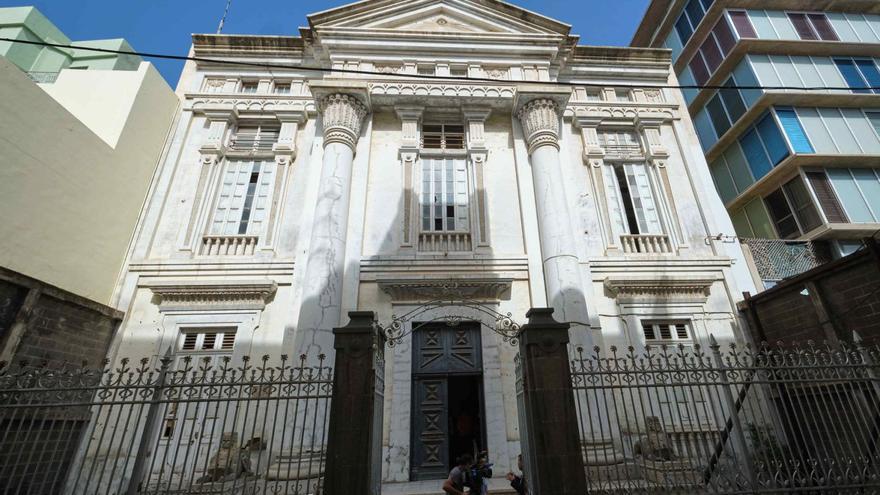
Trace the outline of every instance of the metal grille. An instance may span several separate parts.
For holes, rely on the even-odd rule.
[[[852,492],[874,493],[880,490],[880,455],[876,448],[880,435],[880,381],[877,374],[880,348],[856,346],[834,348],[826,346],[745,348],[732,346],[723,352],[717,344],[705,350],[696,345],[620,351],[612,347],[608,353],[575,349],[571,370],[590,493],[629,493],[638,492],[711,493]]]
[[[265,355],[257,364],[246,358],[195,356],[161,360],[156,366],[144,359],[136,365],[122,359],[118,366],[101,369],[54,370],[17,367],[0,370],[0,493],[69,493],[111,494],[122,493],[182,494],[187,493],[237,493],[320,494],[324,471],[327,425],[334,375],[322,356],[290,362],[286,356],[274,360]]]
[[[829,261],[816,247],[814,243],[768,239],[747,238],[741,240],[750,250],[756,266],[762,280],[780,280],[797,275],[824,264]]]
[[[29,71],[25,73],[31,80],[37,83],[48,84],[55,83],[58,77],[59,72],[51,72]]]

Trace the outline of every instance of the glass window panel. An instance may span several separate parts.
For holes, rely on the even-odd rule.
[[[880,154],[880,141],[877,137],[871,124],[865,117],[864,113],[860,109],[854,108],[842,108],[840,110],[850,130],[855,137],[863,153],[872,154],[870,155]]]
[[[682,13],[675,25],[676,32],[677,32],[681,40],[683,45],[687,43],[693,33],[693,31],[690,25],[689,21],[684,13]]]
[[[851,169],[852,174],[867,203],[875,222],[880,221],[880,181],[875,174],[875,170],[864,168]]]
[[[835,108],[818,108],[817,110],[821,116],[834,141],[835,144],[840,153],[847,153],[858,154],[862,152],[860,147],[852,133],[839,109]]]
[[[811,198],[801,177],[797,177],[784,185],[784,191],[795,214],[802,230],[805,234],[821,225],[822,221],[814,203]]]
[[[708,81],[710,73],[706,65],[700,52],[698,50],[694,55],[689,64],[691,70],[698,85],[703,85]]]
[[[691,22],[691,24],[695,30],[703,18],[704,12],[702,7],[697,0],[690,0],[685,7],[685,10]]]
[[[720,50],[716,44],[714,38],[710,34],[701,46],[700,51],[702,54],[709,69],[709,73],[714,73],[723,60],[723,56]]]
[[[796,112],[791,108],[785,108],[777,107],[776,111],[783,128],[795,152],[800,153],[814,153],[814,150],[804,130],[799,121]]]
[[[746,108],[738,89],[723,89],[718,92],[723,100],[732,124],[736,122],[746,112]],[[735,86],[737,82],[730,78],[724,83],[724,86],[731,87]]]
[[[736,189],[740,193],[746,190],[754,181],[747,162],[739,145],[734,143],[724,152],[724,159],[725,159]]]
[[[755,235],[749,223],[746,215],[743,210],[739,210],[731,214],[731,217],[736,235],[742,238],[753,238]]]
[[[800,234],[796,220],[789,206],[782,190],[778,189],[765,198],[766,205],[772,219],[776,227],[777,232],[782,239],[797,238]]]
[[[757,199],[750,202],[744,207],[744,211],[754,232],[756,237],[771,239],[777,237],[772,226],[772,223],[762,200]]]
[[[880,112],[866,112],[866,116],[867,115],[879,138],[880,136]]]
[[[813,26],[820,39],[827,41],[838,41],[838,38],[833,28],[824,14],[818,13],[812,13],[806,15]]]
[[[746,11],[730,11],[729,15],[740,38],[758,38],[757,34],[752,24]]]
[[[725,161],[722,157],[709,165],[711,174],[715,183],[716,188],[722,200],[726,203],[735,198],[737,194],[737,191],[729,172]]]
[[[863,78],[861,73],[851,59],[834,59],[836,64],[848,86],[851,88],[854,93],[871,93],[866,82]]]
[[[808,20],[805,14],[799,13],[789,13],[788,16],[801,40],[816,40],[818,38]]]
[[[774,166],[778,164],[789,155],[789,150],[784,138],[772,115],[768,113],[757,125],[756,127],[767,150],[771,162]]]
[[[706,105],[707,110],[711,119],[717,135],[722,136],[730,127],[730,121],[724,108],[719,94],[716,94]]]
[[[750,169],[752,170],[753,177],[758,180],[765,175],[771,170],[772,166],[756,129],[752,129],[740,138],[740,143]]]
[[[841,201],[850,221],[854,223],[866,223],[874,221],[874,217],[858,186],[849,169],[826,169],[826,172],[833,185],[838,197]]]
[[[724,55],[729,54],[736,42],[735,38],[726,19],[723,15],[716,24],[713,30],[713,33]]]
[[[873,60],[869,59],[856,59],[855,63],[864,78],[867,82],[867,85],[872,88],[874,93],[880,93],[880,74]]]

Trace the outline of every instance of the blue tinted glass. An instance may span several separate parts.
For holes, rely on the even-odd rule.
[[[880,71],[878,71],[877,67],[872,60],[855,60],[855,63],[861,72],[870,87],[875,88],[873,91],[876,93],[880,93]]]
[[[771,162],[774,166],[778,164],[789,155],[789,149],[776,123],[771,114],[767,114],[757,125],[756,127],[765,146],[769,155]]]
[[[842,75],[850,88],[865,88],[866,84],[857,68],[855,66],[852,60],[848,59],[834,59]],[[858,93],[870,93],[871,91],[867,89],[853,89],[853,92]]]
[[[714,2],[716,0],[701,0],[701,2],[704,8],[704,10],[708,11],[711,6]]]
[[[802,153],[814,153],[814,150],[795,112],[792,108],[777,108],[777,114],[784,130],[795,152]]]
[[[772,167],[767,157],[766,153],[756,130],[752,129],[740,138],[740,143],[749,166],[756,180],[760,179],[770,171]]]
[[[695,29],[699,24],[702,19],[703,19],[704,13],[703,9],[698,0],[690,0],[685,8],[692,25]]]
[[[675,28],[680,38],[682,45],[685,45],[690,38],[693,32],[688,20],[685,14],[683,13],[675,24]]]

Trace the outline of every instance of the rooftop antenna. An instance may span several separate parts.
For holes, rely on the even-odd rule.
[[[217,31],[217,34],[221,34],[223,28],[227,17],[232,0],[227,0],[224,12],[219,24]]]

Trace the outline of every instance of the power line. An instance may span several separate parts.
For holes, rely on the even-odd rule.
[[[178,55],[88,47],[0,37],[0,41],[48,47],[123,55],[131,55],[146,58],[197,62],[266,69],[295,70],[334,73],[341,73],[432,80],[500,83],[497,79],[473,77],[389,73],[352,69],[345,69],[289,64],[268,63]],[[880,92],[880,86],[843,87],[839,86],[810,86],[806,87],[794,86],[726,85],[690,85],[644,84],[633,85],[602,83],[555,81],[537,81],[543,85],[550,85],[570,87],[605,87],[612,86],[622,88],[651,89],[701,89],[724,90],[728,89],[749,90],[808,91],[841,91],[868,90]]]

